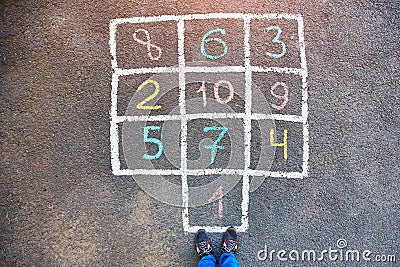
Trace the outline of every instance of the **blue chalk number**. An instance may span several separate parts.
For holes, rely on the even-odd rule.
[[[203,36],[202,41],[200,45],[200,49],[203,56],[209,59],[217,59],[222,57],[226,55],[228,50],[228,46],[227,46],[226,42],[219,38],[211,37],[213,38],[208,38],[208,36],[214,33],[218,32],[224,35],[226,34],[226,33],[225,29],[221,29],[220,28],[212,30],[209,31]],[[224,50],[221,54],[217,55],[212,55],[208,54],[205,50],[205,44],[212,41],[214,41],[221,44],[222,45]]]
[[[154,155],[152,155],[144,154],[144,159],[152,160],[155,159],[159,158],[161,156],[163,149],[163,145],[161,140],[154,138],[150,138],[148,137],[149,133],[150,130],[155,131],[159,131],[162,129],[158,126],[145,126],[144,129],[144,142],[157,144],[156,145],[158,146],[158,152]]]
[[[286,45],[280,40],[279,39],[282,33],[282,31],[280,27],[276,26],[271,26],[267,28],[266,27],[266,31],[275,30],[278,32],[272,41],[272,42],[276,43],[281,44],[282,48],[282,50],[280,54],[276,54],[268,52],[266,54],[270,57],[277,59],[278,59],[285,55],[286,53]]]

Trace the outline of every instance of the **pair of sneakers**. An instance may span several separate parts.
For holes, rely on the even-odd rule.
[[[196,235],[195,242],[195,248],[197,253],[200,257],[200,258],[207,255],[212,254],[213,250],[212,249],[211,242],[205,230],[203,229],[199,229]],[[237,232],[235,228],[233,227],[229,227],[225,232],[223,236],[223,240],[222,247],[221,246],[222,253],[235,253],[238,247],[238,243]]]

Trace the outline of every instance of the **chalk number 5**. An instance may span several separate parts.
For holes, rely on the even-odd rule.
[[[145,143],[151,143],[157,145],[158,149],[156,154],[152,155],[144,154],[143,158],[146,159],[151,160],[159,158],[162,154],[163,148],[163,144],[161,140],[154,138],[149,138],[149,131],[158,131],[158,132],[162,129],[158,126],[145,126],[144,128],[143,139]]]
[[[266,29],[267,32],[273,30],[277,31],[277,33],[272,41],[273,42],[281,45],[281,53],[277,54],[269,52],[266,53],[268,56],[273,58],[278,59],[285,55],[286,53],[286,45],[279,39],[282,33],[282,31],[280,27],[276,26],[271,26],[267,28]]]

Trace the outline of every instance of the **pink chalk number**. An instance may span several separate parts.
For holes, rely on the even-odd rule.
[[[234,89],[232,85],[229,81],[225,80],[218,80],[214,85],[214,96],[217,102],[221,104],[226,104],[233,100],[234,94]],[[207,89],[205,85],[205,80],[204,82],[203,80],[202,85],[199,90],[195,91],[198,93],[202,93],[203,101],[203,106],[206,107],[207,103],[206,91]],[[222,84],[226,84],[229,90],[229,95],[224,99],[221,98],[219,94],[219,89]]]
[[[218,199],[218,204],[219,202],[218,209],[218,214],[219,218],[222,218],[223,216],[223,188],[221,185],[214,194],[210,197],[209,202],[210,203]]]
[[[147,53],[148,57],[152,60],[159,60],[161,56],[162,52],[162,49],[159,47],[151,43],[150,35],[148,31],[144,29],[137,29],[133,35],[134,40],[139,43],[139,44],[144,45],[147,47]],[[137,38],[137,34],[138,32],[142,32],[144,33],[146,37],[146,41],[140,40],[142,39]],[[153,55],[151,51],[152,48],[156,49],[158,52],[158,54],[155,58]]]
[[[271,104],[272,107],[278,110],[282,110],[286,105],[288,103],[288,99],[289,89],[287,85],[283,82],[276,82],[271,88],[271,95],[281,100],[283,100],[282,104],[280,105]],[[274,93],[275,89],[279,86],[282,86],[284,90],[284,95],[278,95]]]

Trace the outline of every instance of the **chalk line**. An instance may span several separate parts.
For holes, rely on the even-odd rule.
[[[180,115],[182,115],[181,122],[181,169],[180,169],[182,173],[181,177],[182,187],[182,202],[183,206],[182,213],[182,222],[184,231],[189,227],[189,213],[188,209],[189,201],[189,192],[187,178],[187,121],[185,116],[186,114],[186,102],[185,95],[186,89],[185,74],[184,70],[185,68],[184,45],[184,37],[185,27],[184,22],[181,18],[177,23],[178,31],[178,53],[179,75],[179,101]]]
[[[277,67],[265,67],[251,66],[251,70],[254,72],[270,72],[285,73],[299,75],[301,76],[304,75],[304,70],[302,69],[297,68]]]
[[[121,76],[125,76],[139,74],[143,74],[162,73],[178,73],[180,69],[178,68],[180,67],[155,67],[151,68],[147,68],[131,69],[125,69],[117,68],[115,69],[115,73]]]
[[[109,25],[110,35],[109,46],[110,44],[110,52],[112,57],[111,64],[113,69],[119,68],[118,67],[117,63],[116,50],[116,33],[117,25],[115,22],[111,21]]]
[[[303,128],[303,175],[304,177],[308,176],[308,172],[309,150],[309,141],[308,118],[308,85],[307,80],[308,74],[306,58],[305,50],[304,31],[304,23],[303,19],[300,15],[297,20],[298,22],[298,33],[300,49],[301,66],[303,70],[302,81],[302,106]]]
[[[188,73],[229,73],[231,72],[244,73],[246,69],[244,66],[228,66],[224,67],[216,66],[186,66],[181,68],[179,67],[161,67],[143,68],[129,69],[115,68],[114,70],[118,75],[123,76],[139,74],[160,73],[177,73],[181,71]],[[274,67],[249,66],[252,72],[268,72],[285,73],[298,75],[303,76],[304,74],[304,69],[300,68]]]
[[[255,113],[248,115],[245,113],[195,113],[197,114],[174,115],[156,115],[152,116],[148,115],[132,116],[116,116],[114,119],[116,123],[129,122],[136,122],[159,121],[178,121],[184,119],[188,120],[192,120],[204,118],[213,119],[239,119],[262,120],[275,120],[293,122],[297,122],[302,123],[304,120],[302,116],[291,115],[277,114],[269,114]]]
[[[251,126],[252,104],[252,92],[251,88],[252,84],[252,73],[250,59],[250,20],[247,15],[244,19],[244,40],[243,47],[244,45],[245,67],[245,113],[244,126],[245,146],[244,155],[245,163],[243,176],[242,193],[242,202],[241,207],[242,211],[241,224],[240,228],[245,232],[248,228],[249,224],[248,221],[249,199],[249,170],[251,162]]]
[[[200,14],[178,15],[166,15],[147,17],[120,18],[118,18],[111,20],[110,25],[115,26],[119,24],[132,23],[143,23],[156,22],[175,21],[192,20],[215,19],[273,19],[277,19],[298,20],[300,15],[298,15],[283,13],[258,14],[238,13],[210,13],[206,14]]]
[[[191,67],[185,67],[185,72],[202,73],[219,73],[238,72],[244,72],[245,70],[246,69],[242,66],[222,66],[224,67],[216,66],[212,66],[208,67],[204,66],[199,67],[193,66],[189,66]]]
[[[166,176],[171,175],[177,175],[177,176],[185,174],[186,175],[196,176],[215,175],[244,175],[245,171],[250,176],[261,176],[279,178],[300,179],[304,178],[302,172],[278,172],[266,170],[254,170],[250,169],[246,171],[242,169],[223,169],[216,168],[212,169],[187,169],[185,172],[180,169],[123,169],[115,171],[115,175],[151,175],[149,176],[164,175]]]

